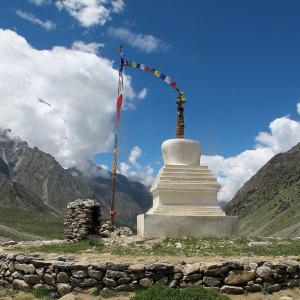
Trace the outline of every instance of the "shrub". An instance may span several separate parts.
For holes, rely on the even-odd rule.
[[[200,286],[194,286],[188,287],[184,289],[173,289],[165,286],[159,285],[155,285],[145,290],[141,291],[131,298],[131,300],[231,300],[228,296],[221,294],[211,289],[206,289]]]
[[[272,294],[272,285],[270,283],[264,282],[262,289],[262,292],[265,294]]]
[[[50,289],[49,288],[41,287],[37,289],[34,289],[31,291],[32,293],[35,297],[35,298],[40,299],[44,299],[44,298],[49,296]]]

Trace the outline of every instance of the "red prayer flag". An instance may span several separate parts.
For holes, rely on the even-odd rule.
[[[150,71],[150,67],[149,66],[145,66],[145,71],[148,72]]]
[[[117,109],[119,109],[120,110],[122,106],[123,100],[123,96],[121,93],[118,97],[117,102]]]
[[[116,125],[118,129],[120,125],[120,119],[121,111],[123,100],[123,96],[121,93],[118,97],[117,101],[117,105],[116,120]]]
[[[171,82],[171,86],[174,88],[176,88],[176,82]]]

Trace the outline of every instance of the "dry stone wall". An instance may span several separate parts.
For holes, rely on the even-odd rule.
[[[108,289],[113,289],[117,291],[132,291],[140,287],[148,287],[154,284],[163,284],[175,288],[182,288],[192,285],[201,285],[218,290],[223,293],[236,294],[242,294],[246,292],[259,292],[267,289],[274,292],[282,289],[300,286],[300,277],[299,260],[284,260],[277,262],[262,261],[249,263],[238,261],[230,261],[206,266],[200,263],[190,264],[183,263],[175,265],[167,263],[154,263],[136,264],[105,262],[107,263],[83,265],[65,256],[58,257],[56,261],[46,261],[38,256],[26,256],[19,254],[0,254],[0,285],[12,284],[15,288],[25,291],[38,286],[51,287],[52,292],[62,296],[72,291],[81,292],[85,289],[96,287],[104,292]]]

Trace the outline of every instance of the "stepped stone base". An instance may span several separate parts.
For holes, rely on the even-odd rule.
[[[231,237],[237,234],[237,217],[227,216],[188,216],[160,215],[142,214],[137,216],[137,231],[138,235],[144,238],[149,238],[168,237],[175,238],[192,237],[196,238],[201,237]]]

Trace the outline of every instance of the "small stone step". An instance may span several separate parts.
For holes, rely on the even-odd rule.
[[[203,170],[209,170],[207,166],[193,165],[165,165],[164,168],[169,169],[182,169],[187,170],[185,169]]]
[[[217,182],[217,181],[214,177],[208,178],[210,177],[199,177],[201,176],[193,177],[183,177],[185,176],[180,177],[170,176],[166,176],[162,175],[161,177],[160,175],[160,181],[168,181],[172,182],[176,181],[181,182],[200,182],[198,183],[205,182]]]
[[[165,174],[177,174],[182,175],[180,174],[195,175],[212,175],[212,173],[208,170],[197,170],[199,171],[191,170],[187,170],[179,169],[181,170],[171,169],[173,170],[167,169],[165,169],[160,173]]]

